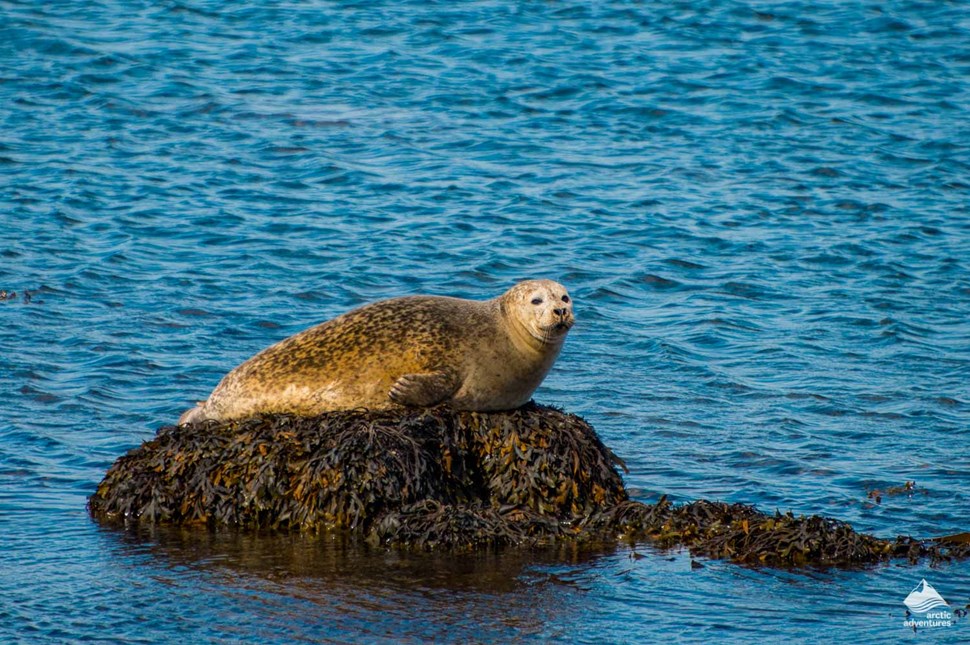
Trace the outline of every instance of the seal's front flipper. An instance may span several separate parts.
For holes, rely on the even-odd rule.
[[[388,395],[393,402],[403,405],[412,406],[431,406],[446,400],[455,393],[459,385],[459,380],[453,372],[446,370],[433,371],[435,372],[407,374],[400,377],[391,388]]]

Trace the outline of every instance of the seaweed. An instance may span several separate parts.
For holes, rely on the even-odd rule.
[[[702,500],[675,506],[665,496],[653,505],[630,500],[616,467],[626,468],[581,417],[532,403],[513,411],[486,413],[456,411],[447,407],[382,411],[354,410],[328,413],[318,416],[266,415],[235,422],[206,422],[161,428],[155,437],[116,460],[88,502],[91,514],[102,522],[123,524],[226,525],[250,529],[354,532],[371,543],[456,551],[558,542],[646,541],[660,548],[688,547],[693,554],[756,566],[799,567],[863,566],[899,558],[937,562],[970,556],[970,539],[918,540],[904,535],[890,541],[854,531],[846,522],[814,515],[765,514],[747,505]]]

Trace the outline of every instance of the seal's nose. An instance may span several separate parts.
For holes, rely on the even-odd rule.
[[[558,308],[553,310],[555,315],[562,317],[564,317],[567,311],[565,308]]]

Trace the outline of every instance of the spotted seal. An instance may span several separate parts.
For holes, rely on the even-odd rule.
[[[356,408],[381,409],[402,406],[429,406],[445,402],[458,409],[484,411],[512,409],[527,403],[558,356],[567,333],[574,321],[571,299],[563,286],[551,280],[526,280],[515,285],[499,297],[484,301],[434,296],[409,296],[374,302],[303,331],[265,349],[226,374],[207,399],[183,414],[178,423],[239,419],[262,413],[318,414],[325,411]]]

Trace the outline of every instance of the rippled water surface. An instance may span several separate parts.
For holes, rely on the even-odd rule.
[[[751,569],[650,550],[511,552],[459,558],[352,548],[329,538],[170,531],[123,535],[89,520],[84,503],[111,462],[209,392],[224,372],[270,343],[367,301],[411,292],[489,298],[523,277],[554,277],[571,288],[579,321],[536,399],[584,415],[631,468],[626,480],[636,498],[717,499],[837,517],[878,535],[935,535],[970,530],[970,10],[964,2],[510,2],[433,3],[0,2],[0,288],[18,296],[0,303],[0,630],[2,640],[236,641],[561,639],[594,642],[683,640],[966,641],[969,621],[915,635],[903,628],[904,597],[925,576],[955,608],[970,602],[970,564],[888,566],[866,571],[799,573]],[[870,501],[867,492],[916,480],[916,493]]]

